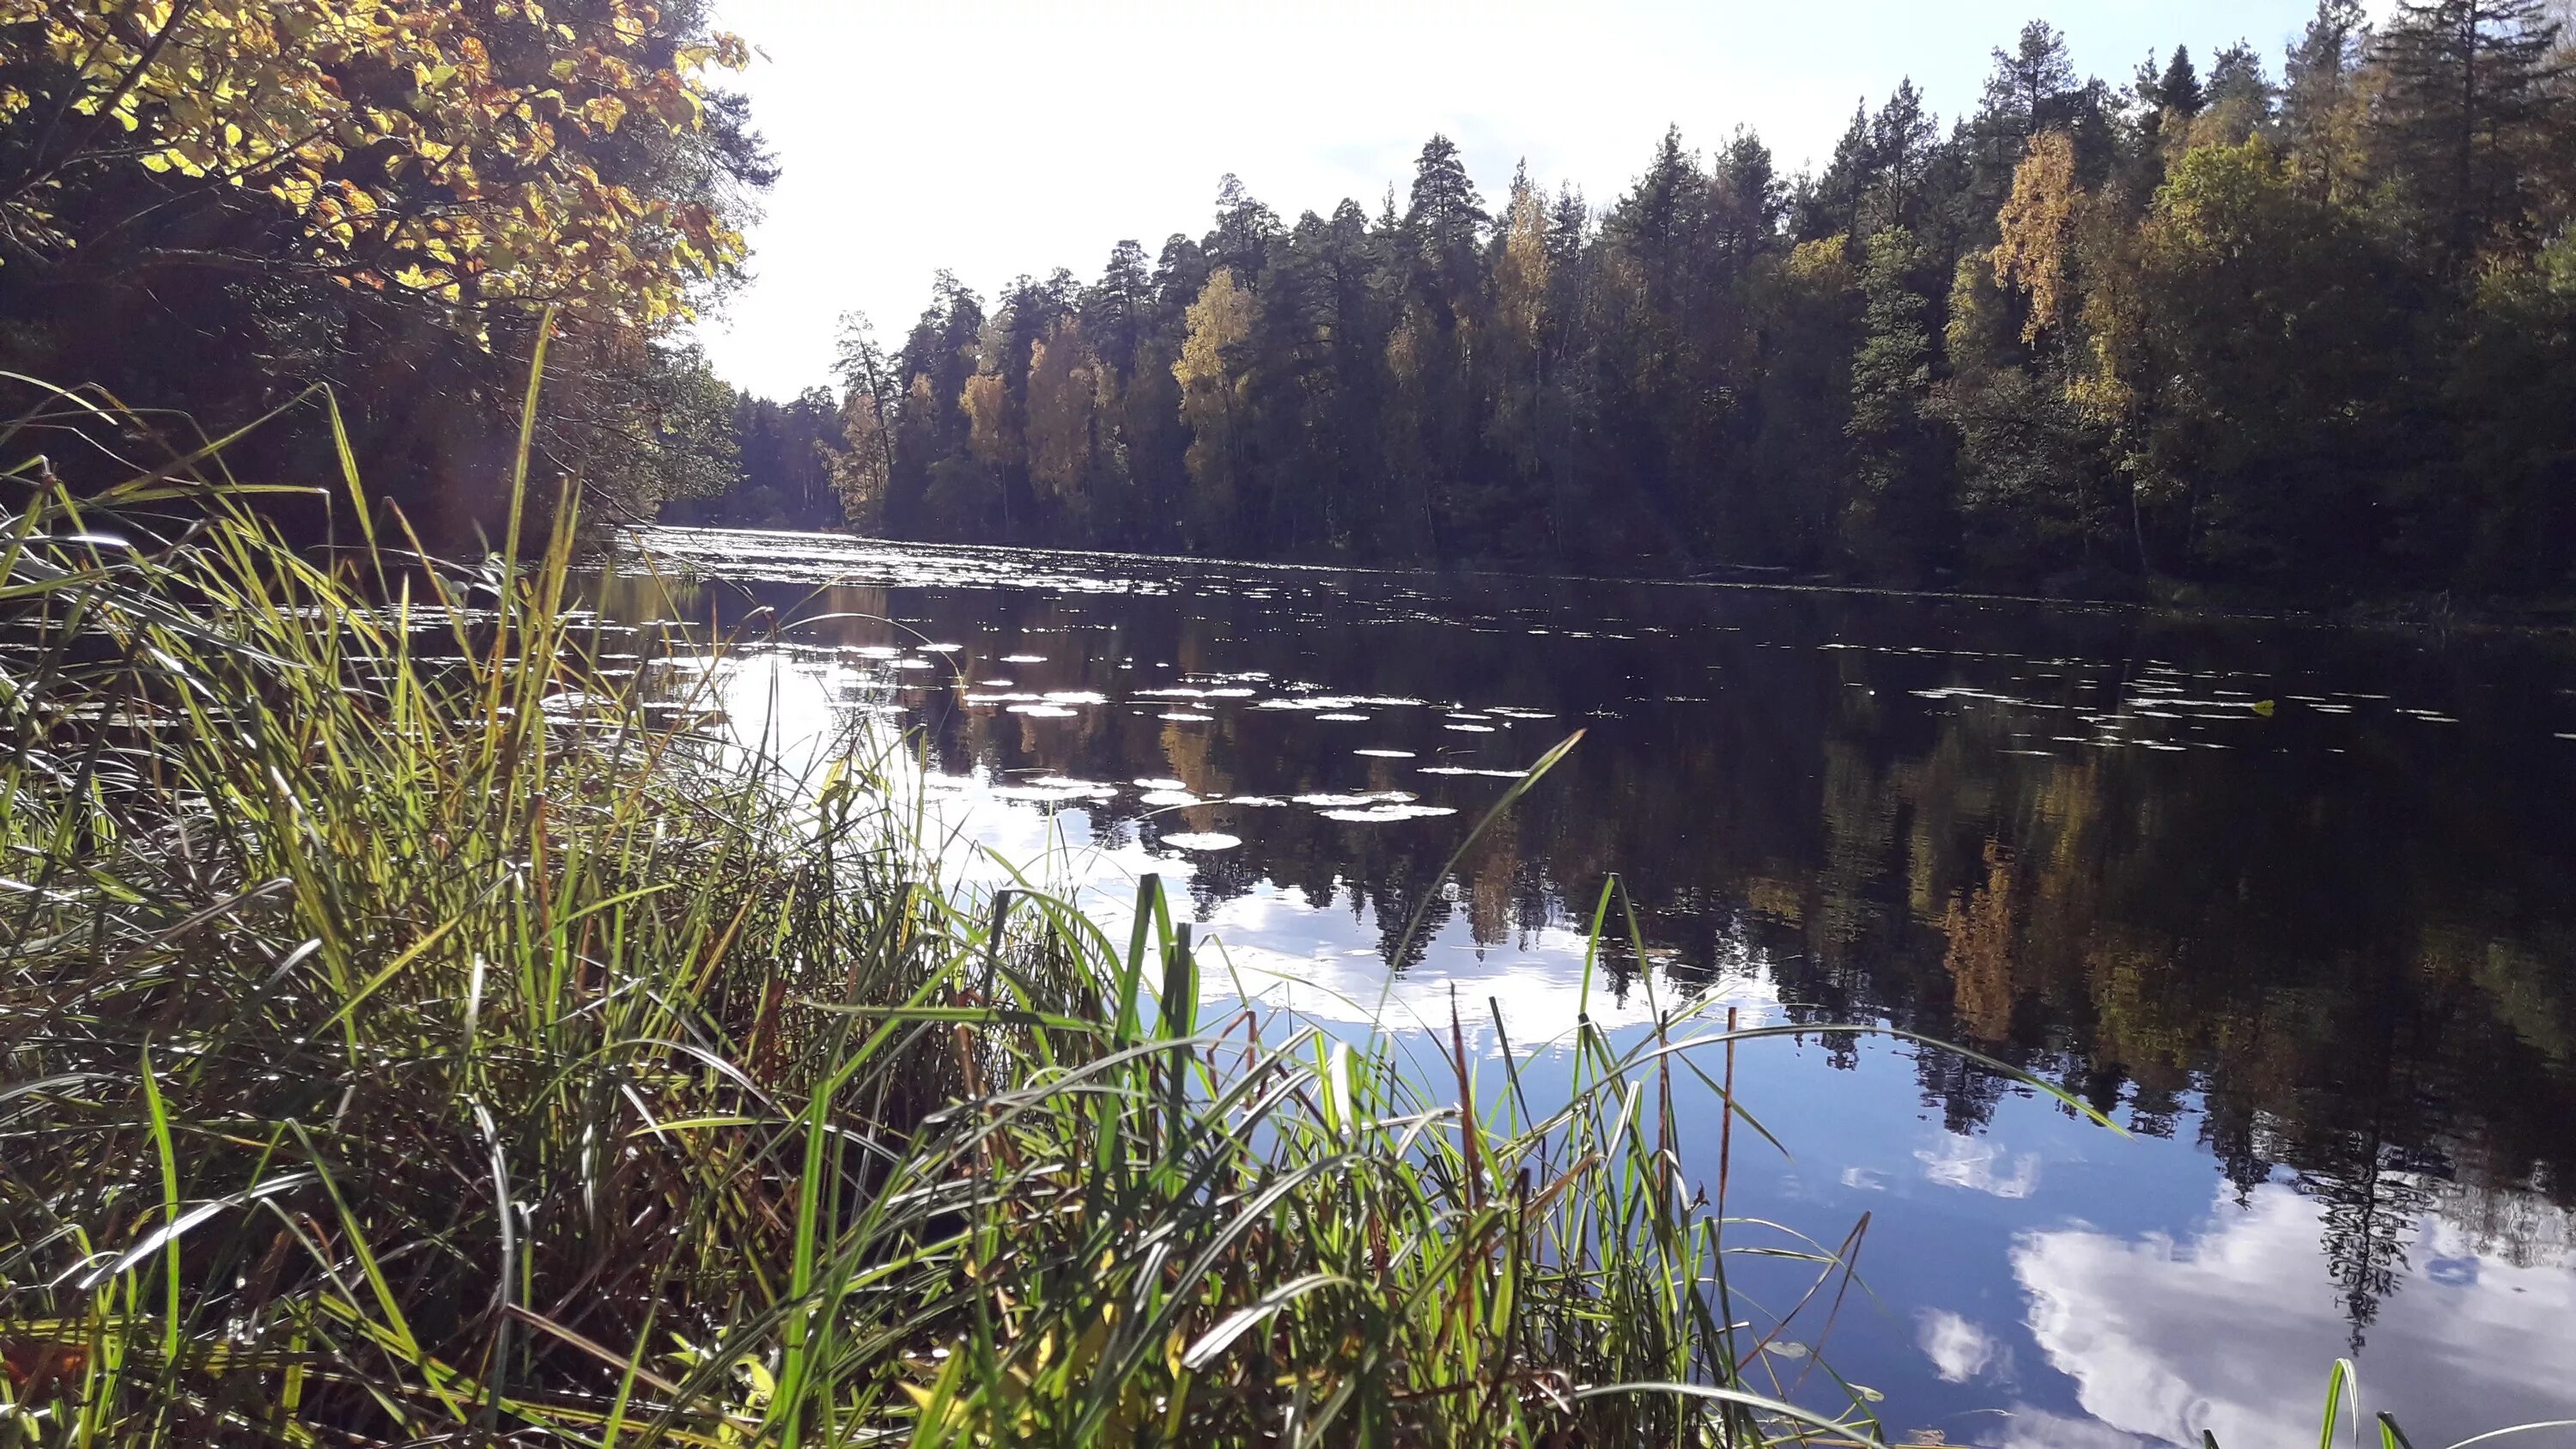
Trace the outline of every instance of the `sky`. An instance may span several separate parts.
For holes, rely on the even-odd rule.
[[[1668,123],[1704,152],[1747,125],[1770,143],[1784,175],[1825,159],[1861,98],[1875,106],[1908,75],[1945,121],[1975,106],[1993,51],[2038,17],[2064,31],[2078,69],[2123,86],[2147,52],[2188,43],[2205,73],[2210,53],[2241,38],[2273,59],[2314,11],[2314,0],[1846,0],[1831,4],[1746,0],[937,0],[719,0],[719,22],[755,47],[752,69],[737,79],[784,172],[752,234],[751,281],[699,330],[718,373],[737,386],[779,398],[827,381],[839,316],[864,311],[888,345],[899,344],[945,266],[989,299],[1017,276],[1064,268],[1097,277],[1116,240],[1204,234],[1228,171],[1287,220],[1355,196],[1372,212],[1434,131],[1451,135],[1489,200],[1503,193],[1519,160],[1548,187],[1569,180],[1606,206],[1642,168]]]

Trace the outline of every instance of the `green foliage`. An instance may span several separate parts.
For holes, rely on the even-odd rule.
[[[2462,427],[2461,485],[2472,492],[2478,525],[2472,567],[2507,587],[2563,592],[2576,580],[2576,560],[2562,544],[2576,528],[2576,408],[2568,405],[2576,393],[2576,232],[2570,232],[2526,263],[2499,267],[2483,280],[2445,400]]]
[[[648,515],[661,500],[703,491],[726,469],[709,378],[675,329],[734,282],[748,200],[773,175],[737,99],[712,81],[745,58],[740,43],[710,30],[702,0],[391,4],[384,0],[0,0],[0,317],[0,371],[81,379],[200,418],[253,417],[317,384],[339,395],[350,443],[375,461],[376,492],[403,502],[432,539],[459,548],[500,531],[520,394],[515,373],[545,308],[561,323],[531,466],[544,478],[581,474],[605,516]],[[327,474],[339,445],[307,412],[244,442],[234,465],[269,478]],[[67,454],[59,466],[80,477],[94,462]]]

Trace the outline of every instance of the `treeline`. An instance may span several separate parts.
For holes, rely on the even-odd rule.
[[[1286,221],[1229,177],[1206,236],[1118,246],[1098,280],[1023,278],[991,305],[945,274],[926,313],[891,351],[857,321],[844,342],[840,417],[813,429],[852,525],[895,536],[1357,561],[1484,562],[1681,573],[1741,565],[1917,585],[1952,580],[2096,591],[2157,577],[2326,593],[2406,587],[2548,592],[2568,585],[2576,547],[2576,71],[2563,29],[2536,0],[2410,3],[2375,34],[2355,0],[2328,0],[2278,63],[2245,46],[2151,58],[2125,86],[2079,78],[2054,30],[2033,22],[1996,61],[1974,113],[1944,128],[1912,82],[1858,112],[1822,171],[1784,177],[1758,137],[1741,132],[1704,157],[1671,132],[1631,187],[1605,208],[1521,176],[1490,206],[1443,137],[1424,147],[1406,196]]]

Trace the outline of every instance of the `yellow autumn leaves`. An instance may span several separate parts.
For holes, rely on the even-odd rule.
[[[685,312],[690,285],[739,259],[743,241],[711,205],[654,180],[662,162],[704,124],[707,72],[744,63],[739,40],[671,34],[654,5],[626,0],[406,0],[0,0],[0,59],[32,83],[0,93],[0,123],[27,129],[32,154],[17,175],[0,174],[0,228],[28,249],[69,249],[80,241],[55,222],[53,199],[101,169],[133,164],[169,179],[262,192],[291,217],[310,260],[350,287],[414,293],[463,308],[545,303],[616,324],[648,325]]]

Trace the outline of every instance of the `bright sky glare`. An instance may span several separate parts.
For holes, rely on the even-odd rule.
[[[826,381],[839,313],[863,309],[888,345],[899,344],[944,266],[989,298],[1016,276],[1064,268],[1095,278],[1117,239],[1136,237],[1153,253],[1172,232],[1205,233],[1221,177],[1230,171],[1287,220],[1355,196],[1374,214],[1388,185],[1403,186],[1422,142],[1436,130],[1454,137],[1490,203],[1523,157],[1546,186],[1571,180],[1604,207],[1634,178],[1669,122],[1705,152],[1743,124],[1761,132],[1786,174],[1827,157],[1860,98],[1874,106],[1910,74],[1947,122],[1975,105],[1994,47],[2010,44],[2024,20],[2044,17],[2066,34],[2078,69],[2124,86],[2146,53],[2188,43],[2205,75],[2211,53],[2242,38],[2264,52],[2277,75],[2281,50],[2314,11],[2314,0],[1869,0],[1797,5],[1768,0],[815,0],[721,0],[720,19],[758,52],[742,85],[785,172],[753,237],[752,283],[701,330],[719,373],[736,385],[778,398]]]

